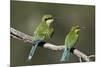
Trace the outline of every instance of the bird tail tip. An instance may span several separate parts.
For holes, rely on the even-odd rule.
[[[32,58],[32,56],[30,56],[29,55],[28,60],[31,60]]]
[[[64,59],[59,60],[62,62],[63,62],[66,60]]]

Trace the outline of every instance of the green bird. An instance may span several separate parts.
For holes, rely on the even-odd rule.
[[[60,61],[62,62],[63,61],[68,61],[69,57],[71,53],[70,50],[72,50],[70,49],[74,47],[76,42],[77,42],[79,36],[80,26],[72,26],[71,30],[70,31],[66,37],[65,40],[65,48]]]
[[[33,55],[34,55],[36,49],[38,45],[42,44],[46,44],[44,43],[51,38],[54,32],[54,30],[51,24],[52,24],[54,20],[52,15],[44,15],[42,18],[41,22],[40,23],[37,27],[35,31],[34,32],[33,39],[34,41],[31,49],[28,57],[28,60],[31,60]]]

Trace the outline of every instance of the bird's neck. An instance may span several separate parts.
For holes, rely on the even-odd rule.
[[[50,27],[51,25],[51,23],[49,23],[43,22],[43,25],[47,25],[45,26]]]
[[[50,26],[51,24],[52,23],[45,22],[47,26]]]

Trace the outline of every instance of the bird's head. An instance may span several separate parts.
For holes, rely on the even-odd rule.
[[[54,21],[53,16],[51,15],[44,15],[42,18],[42,22],[44,22],[49,25]]]
[[[77,35],[80,30],[80,26],[73,26],[71,29],[71,31],[75,32]]]

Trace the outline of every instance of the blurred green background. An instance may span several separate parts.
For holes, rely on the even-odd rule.
[[[11,6],[10,4],[11,10],[11,27],[12,27],[27,34],[32,35],[33,35],[34,31],[37,26],[41,21],[41,16],[43,16],[45,14],[52,14],[54,17],[55,18],[53,26],[54,26],[55,30],[55,32],[51,40],[47,41],[50,43],[57,44],[55,45],[60,45],[64,44],[64,40],[66,35],[69,31],[72,26],[75,25],[83,26],[87,28],[88,29],[82,30],[80,32],[79,41],[77,43],[76,48],[83,52],[87,55],[95,54],[95,6],[85,5],[80,5],[66,4],[48,3],[34,2],[16,1],[11,1]],[[53,64],[62,63],[59,61],[61,57],[63,51],[53,51],[45,48],[39,47],[38,48],[35,53],[35,54],[30,62],[27,62],[28,55],[32,45],[28,43],[23,43],[25,42],[15,39],[11,38],[11,65],[13,66],[32,65],[49,64]],[[74,55],[71,55],[71,56],[68,62],[69,63],[79,62],[78,58]]]

